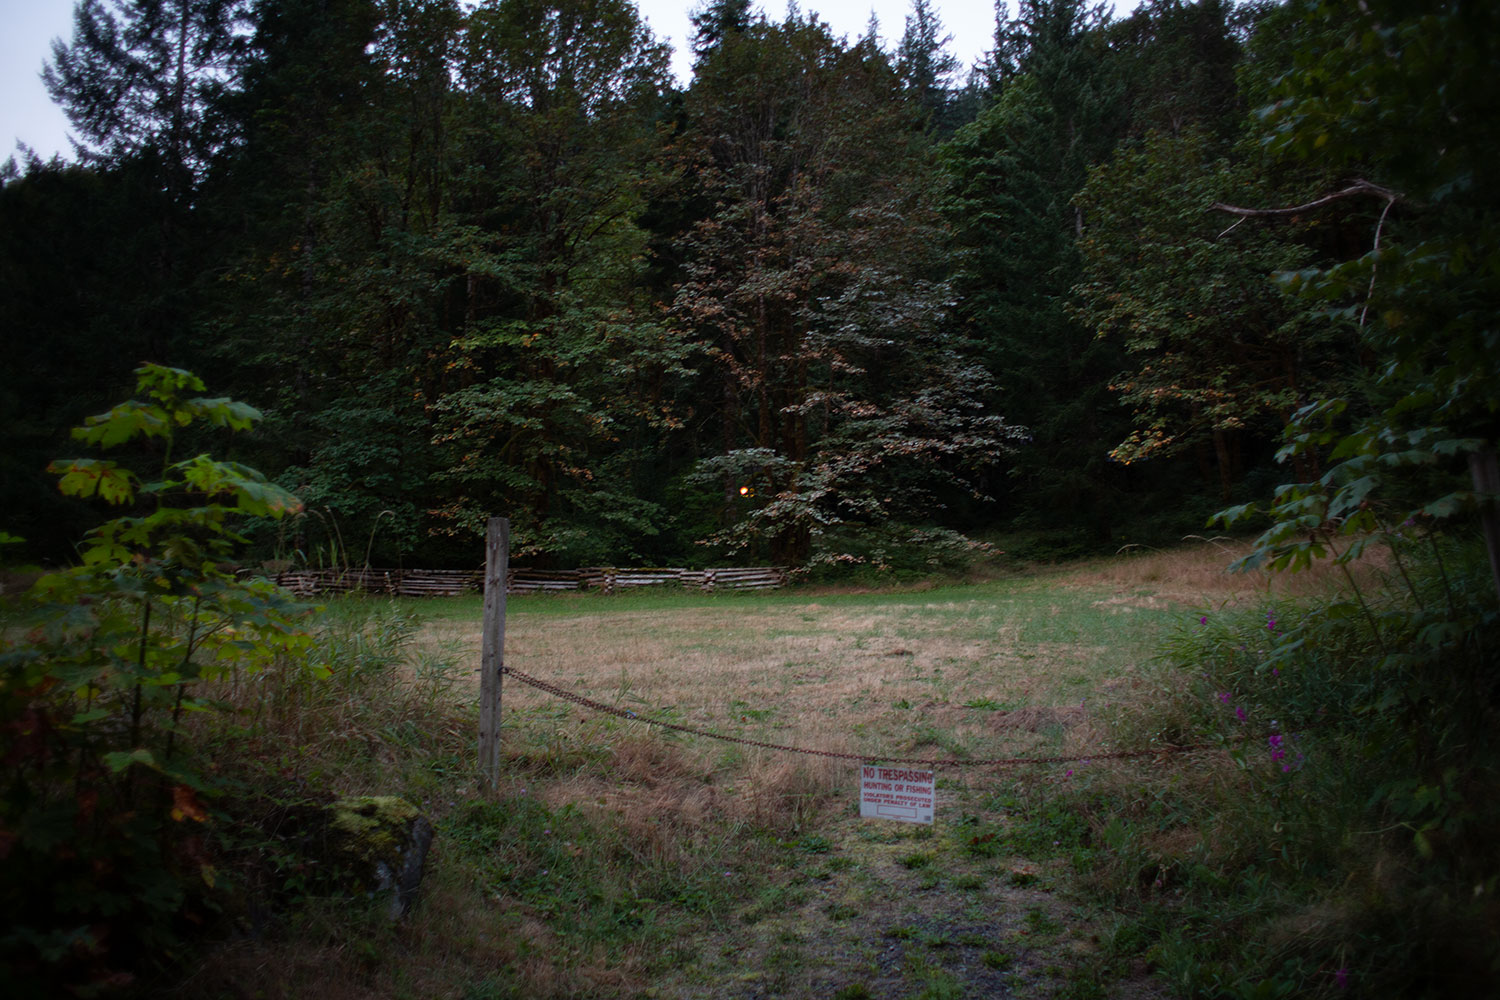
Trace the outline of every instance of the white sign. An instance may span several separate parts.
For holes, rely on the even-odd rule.
[[[861,786],[861,817],[886,819],[915,823],[932,824],[935,811],[934,772],[875,766],[863,766]]]

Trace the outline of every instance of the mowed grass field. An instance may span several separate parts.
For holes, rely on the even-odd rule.
[[[1265,596],[1266,579],[1224,572],[1234,553],[1210,543],[1168,553],[1142,553],[1058,569],[1036,569],[972,584],[877,590],[792,589],[773,593],[707,595],[674,590],[510,598],[504,655],[508,666],[638,716],[630,722],[505,679],[500,785],[482,789],[473,769],[481,609],[478,598],[383,603],[400,615],[420,615],[404,666],[427,715],[342,741],[365,761],[341,771],[351,792],[400,791],[425,805],[439,829],[421,902],[399,927],[348,923],[347,914],[293,946],[240,943],[211,960],[190,985],[210,993],[231,978],[237,995],[289,996],[755,998],[1162,996],[1145,969],[1110,962],[1111,913],[1072,886],[1066,850],[1088,843],[1087,819],[1049,813],[1044,790],[1086,767],[1114,767],[1145,789],[1179,781],[1233,781],[1227,755],[1210,753],[1102,762],[1092,756],[1126,748],[1113,721],[1127,705],[1155,697],[1150,663],[1167,629],[1203,609]],[[954,760],[1071,755],[1071,764],[940,766],[936,820],[931,827],[858,818],[858,762],[757,747],[648,726],[654,718],[722,735],[879,760],[898,756]],[[1304,576],[1288,582],[1315,589],[1325,582]],[[1146,749],[1155,734],[1133,733]]]
[[[1085,717],[1088,699],[1127,679],[1145,656],[1169,608],[1147,595],[1057,594],[1044,585],[992,585],[899,595],[805,595],[638,598],[630,608],[611,608],[598,597],[566,607],[535,607],[543,598],[511,602],[505,656],[507,665],[609,705],[726,735],[879,758],[896,756],[993,757],[1034,749],[1039,739],[1060,748],[1064,732]],[[565,727],[593,714],[507,678],[505,685],[506,728],[513,730]],[[682,749],[718,767],[742,751],[730,744],[709,741]],[[449,621],[426,626],[435,641],[458,640],[473,623]],[[1039,725],[1047,717],[1069,725]]]
[[[1140,668],[1154,656],[1164,628],[1189,613],[1266,594],[1265,576],[1227,573],[1235,549],[1207,544],[1167,553],[1142,553],[1065,568],[1034,571],[977,584],[890,590],[699,594],[663,588],[605,597],[597,594],[514,596],[508,600],[505,664],[596,701],[655,718],[740,738],[879,758],[897,756],[974,759],[1081,752],[1101,748],[1090,720],[1139,684]],[[529,747],[539,741],[587,739],[589,724],[614,721],[508,678],[504,686],[504,729]],[[457,651],[470,665],[476,702],[481,604],[477,597],[412,605],[426,619],[417,644],[431,651]],[[707,768],[731,767],[751,750],[657,731]],[[1305,576],[1276,580],[1277,594],[1326,586],[1326,578]]]

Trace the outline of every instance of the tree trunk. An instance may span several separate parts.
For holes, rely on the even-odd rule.
[[[1497,498],[1500,494],[1500,462],[1495,451],[1486,449],[1470,454],[1469,461],[1475,492],[1489,495],[1481,497],[1481,518],[1486,546],[1498,599],[1500,599],[1500,512],[1497,508]]]
[[[1233,463],[1227,439],[1223,430],[1216,428],[1212,434],[1213,443],[1218,464],[1219,482],[1221,499],[1227,502],[1232,497]]]

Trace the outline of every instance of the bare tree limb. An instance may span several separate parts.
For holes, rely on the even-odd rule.
[[[1222,232],[1216,238],[1221,238],[1226,235],[1245,221],[1245,216],[1238,219]]]
[[[1387,216],[1395,203],[1404,199],[1400,193],[1363,179],[1356,179],[1348,187],[1302,205],[1279,208],[1246,208],[1215,201],[1209,208],[1241,217],[1232,225],[1218,236],[1222,238],[1247,218],[1256,217],[1286,217],[1304,213],[1344,198],[1362,195],[1381,197],[1386,203],[1375,228],[1373,252],[1378,254],[1383,227]],[[1358,330],[1363,330],[1372,300],[1378,268],[1378,260],[1372,260],[1370,281],[1359,319]]]
[[[1245,217],[1284,217],[1306,212],[1344,198],[1362,195],[1371,195],[1385,199],[1388,206],[1404,197],[1398,192],[1359,178],[1346,188],[1302,205],[1280,208],[1250,208],[1234,206],[1221,202],[1212,203],[1211,209]]]
[[[1373,295],[1378,268],[1378,256],[1372,259],[1371,270],[1371,276],[1364,306],[1361,311],[1359,326],[1361,330],[1363,329]],[[1380,248],[1381,235],[1385,219],[1396,199],[1393,197],[1388,200],[1379,220],[1375,232],[1372,253],[1378,255]]]

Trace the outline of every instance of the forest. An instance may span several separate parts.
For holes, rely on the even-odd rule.
[[[1439,425],[1451,439],[1495,441],[1494,335],[1477,324],[1478,297],[1492,295],[1493,127],[1486,4],[1439,4],[1421,18],[1381,6],[1155,1],[1118,20],[1078,0],[1030,0],[997,11],[993,50],[975,68],[957,66],[931,5],[915,0],[896,45],[833,36],[813,12],[769,19],[744,0],[709,0],[695,13],[694,78],[684,90],[629,0],[84,0],[44,71],[81,147],[74,162],[11,158],[0,194],[0,298],[7,347],[0,410],[7,431],[0,509],[24,559],[63,562],[99,515],[59,496],[45,470],[78,419],[123,397],[140,362],[177,366],[265,413],[264,429],[235,453],[304,501],[299,522],[251,532],[260,555],[313,563],[364,554],[378,565],[473,566],[486,516],[510,517],[517,560],[540,567],[771,562],[817,573],[944,566],[996,537],[1043,558],[1180,539],[1220,508],[1268,495],[1289,471],[1277,458],[1286,425],[1309,406],[1337,399],[1347,427],[1428,386],[1391,427]],[[1464,480],[1463,447],[1426,470],[1430,489]],[[1323,456],[1309,447],[1291,464],[1299,479],[1321,475]]]

